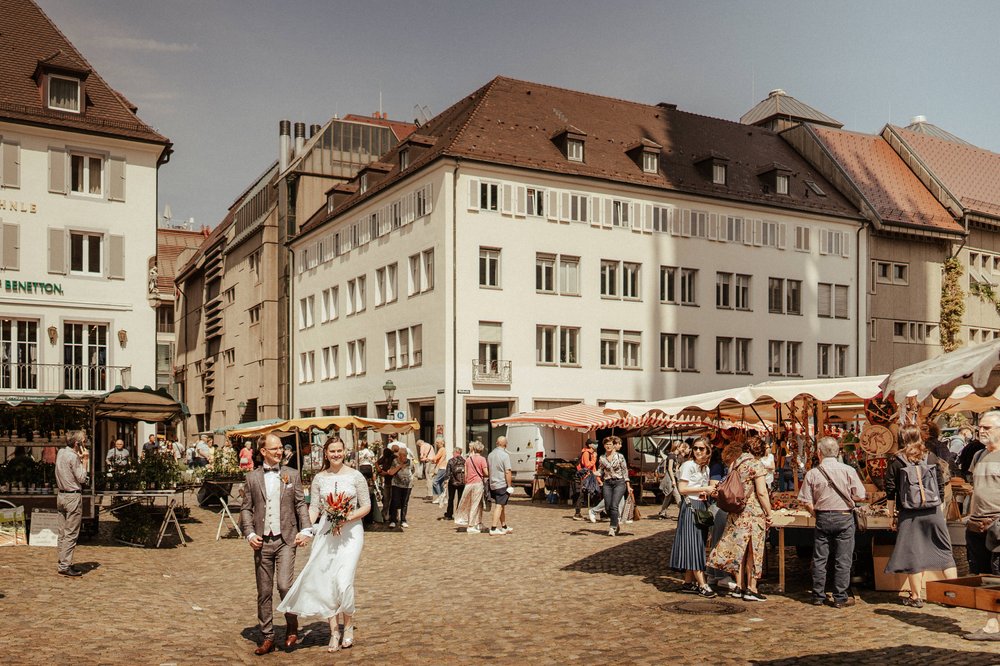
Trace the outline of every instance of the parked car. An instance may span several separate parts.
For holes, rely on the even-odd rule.
[[[586,437],[583,433],[533,425],[509,425],[506,432],[508,444],[507,450],[512,459],[512,468],[513,486],[523,487],[529,495],[536,471],[546,458],[558,458],[576,463]]]

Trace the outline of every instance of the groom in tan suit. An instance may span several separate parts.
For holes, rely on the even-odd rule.
[[[311,537],[309,515],[298,470],[281,464],[283,448],[280,438],[273,434],[268,434],[261,449],[264,465],[247,474],[241,511],[241,528],[254,552],[259,625],[265,641],[255,649],[255,655],[263,655],[275,650],[275,639],[273,621],[273,588],[276,582],[279,595],[283,599],[292,585],[296,547],[306,544]],[[286,613],[286,629],[285,648],[291,648],[297,640],[297,616]]]

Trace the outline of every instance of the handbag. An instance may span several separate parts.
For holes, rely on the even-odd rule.
[[[715,518],[710,509],[704,508],[696,509],[689,499],[687,505],[691,508],[694,522],[697,527],[702,530],[706,530],[711,529],[714,525]]]
[[[716,497],[716,503],[719,509],[729,514],[737,514],[742,513],[748,500],[743,480],[738,471],[748,461],[744,461],[731,470],[724,480],[718,486],[718,493]]]
[[[835,485],[830,477],[824,469],[819,465],[815,468],[825,477],[829,484],[834,490],[849,506],[854,518],[856,530],[862,532],[867,530],[867,515],[857,505],[852,498],[849,498],[840,488]]]

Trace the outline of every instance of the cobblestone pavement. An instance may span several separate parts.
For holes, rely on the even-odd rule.
[[[214,540],[218,514],[195,508],[187,525],[188,546],[149,550],[118,546],[104,537],[78,547],[76,562],[93,569],[77,580],[55,575],[55,549],[0,548],[0,663],[11,664],[271,664],[370,663],[391,661],[396,664],[535,663],[742,664],[1000,664],[1000,645],[964,642],[960,635],[981,625],[983,613],[928,605],[922,610],[904,608],[891,594],[862,591],[857,607],[840,610],[808,605],[802,566],[792,564],[788,593],[755,605],[732,601],[737,613],[723,616],[676,614],[663,606],[693,598],[675,592],[680,581],[667,567],[674,520],[642,520],[625,526],[620,537],[607,537],[605,525],[571,521],[572,509],[514,500],[508,509],[513,533],[507,536],[467,535],[441,519],[436,508],[415,496],[408,531],[369,531],[358,575],[357,646],[332,656],[324,650],[330,634],[324,622],[305,621],[304,639],[294,652],[255,657],[255,591],[250,547],[240,538]],[[763,591],[776,581],[776,567],[772,562]],[[301,550],[297,565],[303,567],[308,551]]]

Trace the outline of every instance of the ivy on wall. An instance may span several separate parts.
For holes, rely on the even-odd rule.
[[[965,311],[964,294],[960,284],[961,278],[964,272],[963,265],[956,256],[946,260],[943,265],[944,270],[940,308],[941,312],[940,327],[940,341],[945,352],[953,351],[961,345],[960,336],[961,323]]]

